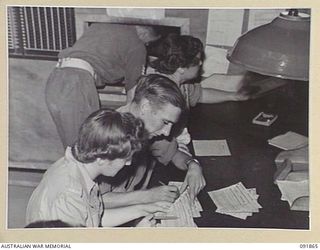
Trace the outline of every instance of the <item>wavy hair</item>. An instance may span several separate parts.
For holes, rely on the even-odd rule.
[[[159,40],[154,47],[149,49],[149,54],[158,58],[148,63],[149,65],[157,71],[164,74],[172,74],[179,68],[186,68],[197,65],[204,60],[204,50],[202,42],[197,38],[187,35],[169,34],[164,38]],[[198,56],[200,52],[200,59]]]
[[[136,118],[130,113],[122,113],[109,109],[100,109],[89,116],[84,122],[80,128],[77,140],[72,148],[72,153],[77,160],[83,163],[88,163],[93,162],[98,158],[112,160],[119,158],[126,159],[135,152],[141,150],[142,146],[144,145],[146,136],[145,135],[144,125],[142,120]]]
[[[157,74],[150,74],[145,76],[141,76],[138,80],[135,91],[133,102],[139,104],[143,98],[147,99],[154,107],[161,108],[161,106],[165,105],[169,103],[176,107],[181,109],[183,113],[186,109],[186,104],[185,99],[182,94],[180,90],[174,82],[168,78],[164,76]]]

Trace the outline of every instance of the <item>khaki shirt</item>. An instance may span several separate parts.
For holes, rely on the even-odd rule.
[[[68,146],[66,150],[65,156],[52,165],[46,172],[40,183],[34,191],[29,201],[27,209],[26,220],[27,224],[38,221],[47,220],[60,220],[74,226],[97,227],[101,225],[101,219],[103,212],[103,206],[102,199],[98,185],[90,178],[82,163],[78,162],[72,155],[71,150]]]

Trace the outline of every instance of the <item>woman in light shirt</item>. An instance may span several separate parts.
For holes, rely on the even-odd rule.
[[[108,209],[104,209],[101,195],[98,184],[95,180],[100,174],[111,178],[117,174],[125,165],[130,165],[133,154],[141,149],[144,142],[145,132],[143,122],[129,113],[121,113],[108,109],[102,109],[93,113],[85,120],[80,129],[77,141],[72,147],[67,147],[65,155],[48,169],[40,183],[34,191],[28,203],[26,224],[42,221],[59,220],[74,226],[97,227],[108,227],[117,226],[138,218],[143,218],[138,225],[143,226],[153,226],[156,222],[152,219],[153,213],[160,211],[165,212],[170,203],[162,202],[143,204]]]

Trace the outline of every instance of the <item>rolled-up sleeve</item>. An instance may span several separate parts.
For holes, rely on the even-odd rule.
[[[202,88],[199,82],[194,84],[187,84],[189,101],[190,106],[193,107],[197,104],[201,97],[202,92]]]

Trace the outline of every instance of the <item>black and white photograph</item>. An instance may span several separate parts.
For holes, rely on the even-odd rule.
[[[309,151],[309,117],[310,29],[313,11],[309,7],[238,8],[182,8],[118,7],[7,5],[6,10],[6,28],[8,76],[8,148],[6,230],[21,229],[27,232],[36,229],[70,228],[74,230],[86,228],[120,228],[132,230],[136,227],[169,229],[220,229],[310,231],[313,218],[310,212]]]

